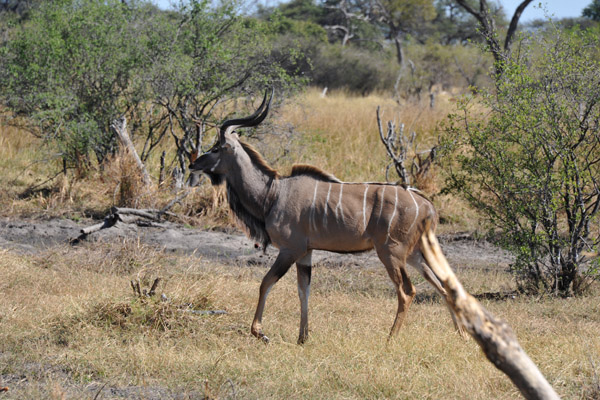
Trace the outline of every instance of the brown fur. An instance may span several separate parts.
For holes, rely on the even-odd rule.
[[[324,171],[317,167],[311,165],[303,164],[296,164],[292,166],[290,177],[294,177],[302,175],[305,175],[321,181],[341,183],[341,181],[333,175]]]
[[[375,249],[396,288],[398,307],[389,337],[396,335],[405,318],[408,309],[415,295],[415,290],[406,271],[407,263],[416,268],[444,297],[447,293],[423,257],[418,242],[423,232],[422,220],[427,219],[435,223],[436,213],[431,203],[418,191],[393,185],[369,183],[344,183],[321,169],[308,165],[295,165],[290,176],[283,177],[266,163],[264,159],[251,145],[239,141],[238,137],[226,131],[222,135],[220,143],[224,151],[207,152],[195,161],[191,169],[201,171],[211,176],[212,181],[226,181],[230,207],[250,236],[265,246],[271,243],[280,250],[274,263],[261,282],[257,307],[251,328],[252,334],[268,342],[268,338],[262,333],[262,318],[267,296],[271,288],[295,263],[302,267],[297,268],[301,313],[299,343],[304,343],[308,334],[308,303],[312,250],[321,250],[341,252],[356,252]],[[264,118],[266,111],[257,120]]]
[[[268,176],[272,178],[276,179],[280,178],[278,171],[269,166],[262,156],[254,147],[247,143],[240,141],[242,147],[249,156],[253,163],[260,170]]]
[[[258,218],[246,209],[232,186],[228,183],[226,184],[227,190],[227,197],[230,208],[235,217],[241,224],[245,232],[248,236],[262,245],[264,252],[272,241],[266,229],[264,219]]]
[[[296,164],[292,166],[290,177],[294,177],[303,175],[308,176],[321,181],[341,183],[342,181],[333,175],[317,167],[306,164]],[[268,176],[275,179],[282,178],[278,171],[271,167],[257,150],[251,145],[245,142],[241,141],[239,142],[252,161],[254,165]]]

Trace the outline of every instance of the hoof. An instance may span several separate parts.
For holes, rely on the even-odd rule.
[[[266,335],[262,334],[260,334],[258,338],[265,344],[269,344],[270,340]]]
[[[307,337],[299,337],[297,343],[298,345],[302,345],[305,344],[308,339]]]

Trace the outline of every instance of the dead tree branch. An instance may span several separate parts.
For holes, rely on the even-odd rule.
[[[507,323],[496,318],[479,303],[474,297],[467,293],[450,267],[432,230],[428,225],[421,238],[421,249],[430,267],[443,284],[447,292],[446,299],[458,319],[479,345],[490,362],[507,375],[526,399],[552,400],[560,398],[544,377],[535,364],[527,355],[518,342],[514,333]]]
[[[131,279],[130,284],[134,292],[134,296],[141,298],[148,297],[152,297],[156,294],[156,289],[161,279],[162,278],[158,277],[153,281],[153,283],[150,289],[148,290],[145,289],[141,290],[139,279],[135,281]]]
[[[159,216],[161,216],[168,212],[169,209],[189,195],[194,190],[190,189],[186,189],[181,194],[177,196],[173,199],[164,207],[159,211]],[[204,178],[201,178],[203,179],[199,181],[201,183]]]
[[[150,289],[142,289],[139,280],[131,280],[130,284],[132,288],[134,296],[138,298],[143,300],[147,298],[152,298],[156,293],[156,289],[162,278],[158,277],[154,281]],[[224,310],[201,310],[195,309],[193,303],[185,303],[187,304],[175,305],[178,311],[184,312],[188,312],[192,314],[199,315],[224,315],[229,314]],[[168,304],[172,304],[169,298],[163,293],[161,296],[161,301]]]
[[[391,165],[393,165],[399,177],[402,184],[409,185],[419,185],[427,175],[436,158],[437,150],[435,146],[431,149],[419,152],[417,148],[416,139],[416,133],[412,132],[409,136],[405,136],[404,131],[405,125],[401,123],[398,130],[394,121],[388,121],[386,134],[384,134],[380,111],[380,106],[377,109],[377,120],[380,138],[386,149],[388,155],[392,161],[386,169],[386,180],[389,180],[388,173]],[[409,160],[409,153],[412,153],[412,158]],[[410,162],[410,167],[405,166]]]
[[[490,8],[486,0],[479,0],[479,12],[474,8],[468,0],[456,0],[456,2],[466,11],[478,20],[480,27],[481,33],[484,37],[495,60],[495,68],[497,77],[502,76],[504,62],[510,55],[511,48],[518,25],[519,20],[524,10],[534,0],[522,0],[514,13],[506,34],[503,47],[500,43],[498,37],[498,32],[494,18],[494,15],[490,12]]]
[[[142,226],[162,226],[161,223],[163,220],[164,215],[174,216],[175,214],[168,212],[166,207],[161,210],[151,209],[145,209],[141,210],[137,209],[112,207],[110,213],[105,217],[103,222],[81,229],[81,234],[77,239],[73,240],[73,243],[77,243],[87,238],[87,236],[95,232],[115,226],[117,223],[121,222],[127,224],[131,224],[133,223]]]
[[[150,186],[152,183],[151,179],[132,142],[127,131],[127,122],[124,116],[118,119],[117,119],[112,122],[111,127],[115,132],[121,143],[133,157],[139,169],[142,174],[143,181],[146,186]]]

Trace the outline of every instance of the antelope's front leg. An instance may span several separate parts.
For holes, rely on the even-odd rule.
[[[301,308],[301,317],[298,344],[302,344],[308,339],[308,301],[310,289],[311,275],[311,265],[312,267],[311,259],[312,251],[309,251],[304,257],[296,262],[297,271],[298,291]]]
[[[258,303],[251,328],[251,334],[267,343],[269,342],[269,338],[262,333],[262,318],[267,296],[272,287],[289,269],[295,261],[294,256],[280,252],[275,262],[263,279],[260,286],[259,297]]]

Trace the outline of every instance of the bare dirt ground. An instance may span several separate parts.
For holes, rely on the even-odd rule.
[[[178,224],[166,222],[156,226],[140,226],[133,224],[118,223],[113,227],[90,234],[85,240],[94,240],[111,241],[127,239],[137,239],[146,244],[152,245],[166,252],[197,255],[212,260],[239,265],[249,264],[256,265],[269,264],[277,252],[271,246],[265,254],[250,240],[240,233],[229,233],[188,228]],[[0,247],[26,253],[35,253],[54,246],[68,244],[80,237],[82,229],[95,223],[94,221],[76,222],[68,219],[32,220],[4,218],[0,220]],[[442,235],[440,239],[443,250],[451,264],[456,268],[475,268],[479,266],[490,268],[490,264],[502,269],[507,268],[512,259],[509,253],[483,240],[474,240],[467,235]],[[313,262],[323,266],[333,266],[380,267],[380,263],[373,251],[355,255],[339,254],[321,251],[314,251]]]
[[[229,233],[188,228],[174,223],[166,222],[156,226],[142,226],[120,223],[89,235],[83,240],[98,241],[121,241],[127,239],[136,239],[146,244],[155,246],[163,251],[177,254],[196,255],[205,259],[241,267],[251,265],[268,266],[273,261],[277,250],[270,247],[265,255],[255,244],[240,233]],[[0,399],[19,398],[20,394],[36,392],[58,398],[178,399],[195,398],[204,398],[201,393],[180,392],[162,387],[134,386],[121,387],[92,382],[88,384],[77,383],[70,373],[54,366],[16,361],[14,354],[0,352],[0,363],[15,365],[16,373],[0,373],[0,387],[9,386],[9,392],[0,392]],[[76,245],[82,229],[98,222],[90,220],[77,222],[69,219],[17,219],[4,217],[0,219],[0,247],[17,253],[38,254],[55,246]],[[505,271],[511,261],[510,255],[488,242],[473,240],[467,235],[448,235],[440,237],[443,249],[454,268],[497,268]],[[347,255],[316,251],[312,257],[316,266],[328,268],[342,267],[363,268],[381,268],[381,264],[373,251],[356,255]],[[48,388],[47,385],[55,385],[55,389]]]

